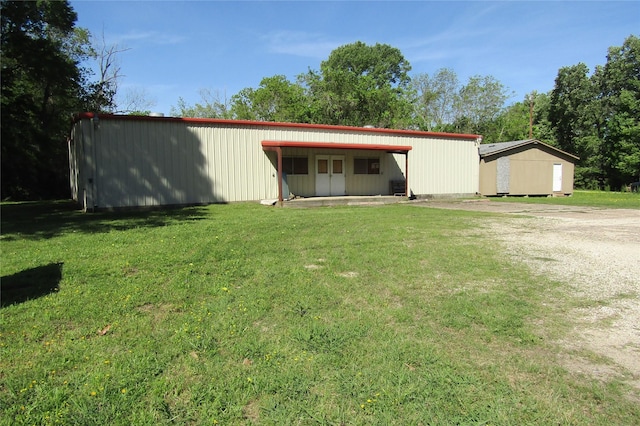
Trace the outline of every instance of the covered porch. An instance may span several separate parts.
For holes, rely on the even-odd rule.
[[[362,202],[364,196],[376,199],[371,202],[380,202],[382,196],[391,195],[394,203],[398,201],[397,195],[406,196],[409,192],[409,168],[408,153],[413,147],[402,145],[286,141],[262,140],[261,145],[265,152],[275,152],[275,158],[271,157],[277,172],[278,194],[277,202],[281,205],[289,196],[288,172],[294,174],[289,180],[306,185],[303,198],[327,198],[338,197],[343,200],[347,197],[357,196]]]

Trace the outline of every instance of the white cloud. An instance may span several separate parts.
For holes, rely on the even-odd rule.
[[[127,45],[132,44],[143,43],[159,45],[174,45],[179,44],[187,40],[187,37],[181,35],[177,35],[155,31],[142,31],[134,30],[126,33],[113,35],[109,36],[107,40],[111,43],[120,45],[121,44]]]
[[[262,38],[266,41],[267,47],[270,52],[282,54],[320,59],[324,59],[328,57],[332,50],[346,43],[335,40],[328,40],[321,34],[281,30],[283,31],[275,31],[264,34]]]

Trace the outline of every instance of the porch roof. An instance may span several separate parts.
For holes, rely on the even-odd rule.
[[[412,146],[391,145],[379,144],[367,144],[345,143],[317,142],[284,141],[263,140],[261,143],[262,147],[267,149],[277,147],[282,148],[286,147],[299,148],[317,148],[340,149],[363,150],[371,150],[384,151],[390,153],[398,153],[407,154],[412,148]]]
[[[404,154],[405,158],[405,194],[409,193],[409,186],[408,182],[409,172],[408,152],[412,150],[412,146],[389,145],[381,144],[365,144],[343,143],[317,142],[283,141],[264,140],[260,143],[264,151],[275,151],[277,155],[278,193],[278,201],[282,206],[283,200],[283,187],[282,183],[283,177],[282,156],[282,148],[290,147],[301,148],[317,148],[340,149],[363,150],[371,150],[384,151],[388,153]]]

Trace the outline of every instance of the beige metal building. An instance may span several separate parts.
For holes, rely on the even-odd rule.
[[[574,173],[574,168],[577,157],[537,140],[523,140],[508,142],[480,145],[479,149],[480,161],[480,193],[484,196],[507,195],[568,195],[573,193]]]
[[[75,117],[69,140],[69,149],[72,196],[86,209],[215,203],[271,199],[283,201],[292,195],[306,197],[356,195],[413,195],[418,196],[469,195],[478,193],[478,156],[479,136],[370,128],[210,119],[84,114]]]

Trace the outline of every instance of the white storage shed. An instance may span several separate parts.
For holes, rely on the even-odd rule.
[[[110,115],[83,113],[75,117],[69,139],[70,179],[72,196],[85,210],[218,203],[269,199],[286,200],[292,195],[304,197],[373,195],[456,196],[476,194],[479,188],[479,136],[400,130],[304,124],[244,121],[232,120]]]

